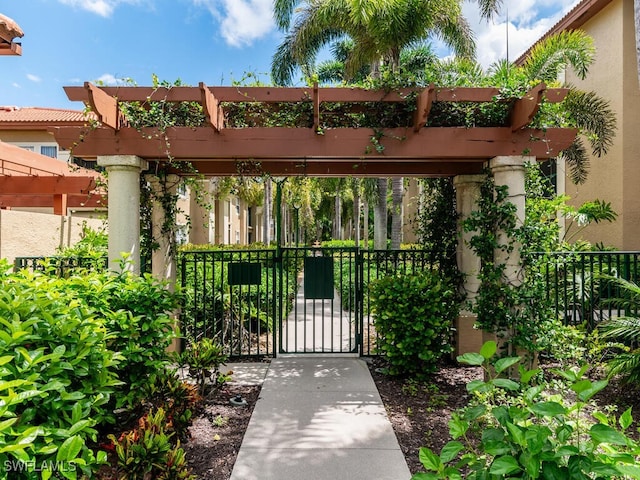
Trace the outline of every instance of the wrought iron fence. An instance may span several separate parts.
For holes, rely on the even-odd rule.
[[[640,275],[640,252],[620,251],[602,251],[598,252],[556,252],[539,254],[539,264],[545,279],[546,291],[558,317],[567,325],[584,325],[590,332],[599,323],[613,317],[639,314],[635,309],[628,311],[617,308],[612,299],[621,297],[621,291],[612,279],[619,278],[636,282]]]

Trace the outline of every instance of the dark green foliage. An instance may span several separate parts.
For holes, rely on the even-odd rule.
[[[116,373],[116,363],[123,358],[108,348],[109,335],[106,325],[118,315],[111,312],[95,312],[65,287],[66,280],[41,274],[30,274],[25,271],[17,274],[5,274],[0,279],[0,466],[6,467],[6,462],[21,462],[24,469],[29,462],[41,466],[45,462],[60,462],[57,467],[70,475],[84,473],[89,474],[96,464],[104,461],[106,457],[102,451],[97,457],[87,444],[97,438],[97,426],[112,419],[108,404],[119,382]],[[40,478],[36,473],[21,472],[19,466],[15,466],[9,478],[18,480]]]
[[[125,406],[135,408],[143,400],[142,387],[166,367],[168,360],[167,350],[175,334],[174,330],[175,322],[170,315],[179,307],[179,296],[168,290],[166,285],[159,282],[148,274],[140,276],[127,272],[116,274],[108,272],[105,273],[89,273],[70,277],[63,287],[101,315],[112,314],[106,318],[105,326],[110,334],[108,345],[110,349],[122,354],[122,359],[118,366],[118,375],[123,384],[118,387],[117,406]]]
[[[630,408],[617,418],[609,412],[600,412],[592,398],[607,386],[607,380],[593,381],[585,377],[589,364],[579,369],[555,370],[551,372],[558,380],[553,382],[541,381],[541,370],[526,370],[520,366],[518,380],[507,374],[519,367],[520,357],[496,358],[497,348],[495,342],[487,342],[478,353],[470,353],[457,357],[461,363],[481,367],[485,370],[485,380],[475,380],[466,386],[473,399],[469,406],[453,413],[449,425],[452,440],[443,447],[439,455],[427,448],[420,449],[420,459],[426,471],[413,475],[412,480],[455,480],[463,478],[474,480],[503,479],[608,479],[639,478],[640,470],[637,466],[640,446],[628,432],[633,422]]]
[[[430,263],[439,265],[442,273],[454,281],[459,277],[456,255],[458,239],[457,224],[458,215],[456,210],[455,193],[452,178],[421,179],[422,190],[420,198],[419,214],[415,221],[416,225],[416,233],[423,248],[431,252]]]
[[[379,339],[378,347],[390,363],[389,373],[396,375],[401,374],[421,376],[433,372],[442,356],[451,351],[451,334],[454,320],[458,311],[458,303],[455,288],[442,279],[438,274],[429,271],[418,274],[385,277],[371,284],[371,300],[375,317],[374,323]]]

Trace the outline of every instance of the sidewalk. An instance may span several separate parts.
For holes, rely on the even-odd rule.
[[[271,362],[232,473],[231,480],[409,480],[411,476],[376,388],[365,362],[356,357],[335,357],[325,356],[280,356]]]

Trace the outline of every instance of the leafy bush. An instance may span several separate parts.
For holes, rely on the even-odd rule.
[[[584,377],[589,365],[579,369],[555,370],[555,374],[562,379],[563,384],[551,383],[532,384],[532,379],[539,377],[540,370],[520,370],[520,381],[501,377],[504,373],[513,371],[520,361],[520,357],[506,357],[493,361],[497,348],[495,342],[487,342],[478,353],[468,353],[457,358],[462,363],[484,367],[487,381],[477,380],[467,384],[467,390],[482,400],[453,414],[449,424],[452,440],[443,447],[439,456],[427,448],[420,449],[420,459],[427,472],[417,473],[411,480],[458,479],[465,478],[473,480],[500,478],[519,479],[583,479],[640,478],[640,445],[624,433],[632,424],[631,409],[627,410],[618,418],[599,411],[590,399],[608,385],[606,380],[592,381]]]
[[[35,468],[43,469],[42,478],[48,478],[55,473],[74,480],[81,472],[89,475],[93,467],[107,458],[103,452],[94,453],[87,444],[87,440],[96,441],[97,433],[95,427],[111,419],[108,403],[118,383],[114,365],[122,358],[107,347],[109,336],[105,326],[115,316],[111,312],[95,313],[63,287],[65,280],[44,275],[24,272],[17,274],[6,274],[0,277],[0,463],[6,471],[0,478],[23,479],[41,478]]]
[[[224,351],[224,346],[214,340],[205,337],[196,342],[192,342],[182,354],[177,355],[177,359],[180,365],[184,365],[188,366],[190,375],[197,380],[199,388],[200,395],[205,395],[205,383],[207,379],[213,382],[214,386],[224,382],[225,376],[220,374],[219,368],[227,361],[228,357]]]
[[[389,276],[376,281],[371,286],[371,300],[375,316],[374,324],[379,337],[378,347],[390,363],[389,374],[413,374],[420,375],[433,372],[442,356],[452,350],[450,338],[454,320],[458,311],[458,305],[456,293],[453,287],[442,280],[438,274],[433,272],[424,272],[419,274],[405,275],[399,277]]]
[[[167,286],[148,274],[138,276],[126,271],[116,274],[112,272],[98,273],[87,272],[83,275],[73,275],[63,284],[63,288],[73,292],[79,298],[102,315],[106,315],[106,328],[110,335],[108,345],[111,350],[121,353],[122,359],[118,365],[118,375],[123,384],[117,388],[117,407],[136,407],[143,399],[143,387],[148,383],[154,381],[154,377],[163,371],[169,362],[167,349],[175,335],[175,321],[170,315],[179,307],[179,296],[168,290]]]

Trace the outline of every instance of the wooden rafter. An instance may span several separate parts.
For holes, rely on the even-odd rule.
[[[416,110],[414,117],[414,132],[417,132],[426,125],[427,121],[435,96],[435,86],[432,84],[427,88],[418,94]]]
[[[223,129],[224,119],[224,113],[219,101],[211,91],[203,82],[200,82],[199,86],[201,93],[201,102],[207,123],[217,132],[219,132]]]
[[[319,87],[316,81],[313,88],[313,131],[318,132],[320,128],[320,96]]]
[[[529,91],[525,96],[519,99],[515,100],[510,115],[510,121],[511,127],[514,132],[528,125],[538,111],[546,88],[545,83],[540,83]]]
[[[63,194],[72,193],[85,194],[96,188],[96,182],[93,177],[75,176],[37,176],[33,177],[19,176],[0,176],[0,192],[5,195],[9,194],[14,195],[45,194]]]
[[[90,105],[93,111],[97,116],[100,123],[115,130],[119,130],[118,99],[108,94],[98,87],[89,82],[84,82],[84,88],[87,93],[86,103]]]

